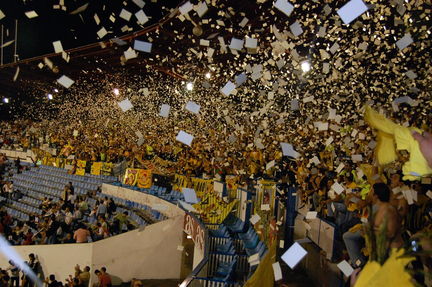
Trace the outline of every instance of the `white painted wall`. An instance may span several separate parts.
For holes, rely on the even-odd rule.
[[[94,243],[93,256],[93,264],[94,268],[107,267],[109,273],[120,278],[124,283],[134,278],[145,279],[180,279],[180,273],[182,252],[177,250],[178,245],[182,245],[183,225],[184,216],[179,216],[146,227],[143,231],[136,230],[105,240]]]
[[[73,275],[75,265],[78,264],[83,267],[92,265],[92,243],[86,244],[64,244],[48,245],[26,246],[16,246],[15,249],[22,257],[25,261],[29,261],[28,254],[33,253],[38,256],[43,272],[45,278],[52,274],[53,274],[60,280],[64,281],[69,275]],[[0,254],[0,267],[5,268],[9,266],[8,261],[10,259],[5,258],[3,254]]]
[[[136,202],[153,207],[158,207],[154,209],[156,209],[168,217],[173,217],[185,214],[184,210],[175,205],[156,196],[152,195],[126,188],[112,185],[108,184],[102,184],[102,193],[107,194],[128,200]]]

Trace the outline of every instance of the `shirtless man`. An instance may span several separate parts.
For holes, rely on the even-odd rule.
[[[383,183],[377,183],[373,185],[373,195],[379,210],[375,213],[374,224],[374,229],[376,233],[379,233],[381,229],[383,224],[386,224],[386,234],[389,241],[388,248],[399,248],[403,246],[403,240],[401,236],[401,220],[397,210],[394,206],[390,204],[390,194],[391,192],[387,185]]]

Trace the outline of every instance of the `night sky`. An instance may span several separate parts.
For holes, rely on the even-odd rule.
[[[18,39],[17,52],[20,60],[26,59],[54,52],[52,42],[60,40],[65,50],[100,41],[97,37],[97,32],[101,27],[105,27],[107,31],[112,31],[108,38],[114,38],[131,32],[122,32],[121,28],[126,25],[136,31],[143,28],[136,23],[136,18],[132,14],[131,21],[126,21],[118,16],[123,8],[134,14],[141,9],[131,1],[108,0],[88,1],[77,0],[73,1],[65,1],[67,11],[54,9],[52,5],[59,5],[58,1],[41,0],[37,1],[8,0],[0,2],[0,9],[6,16],[0,22],[4,27],[4,43],[14,39],[15,20],[18,20]],[[171,0],[169,1],[158,1],[161,3],[152,3],[148,1],[142,9],[151,20],[144,25],[150,25],[158,20],[164,15],[168,13],[168,9],[176,7],[180,1]],[[14,44],[4,48],[4,63],[13,62]],[[79,14],[71,15],[71,12],[87,3],[89,4],[86,10]],[[24,12],[35,10],[39,17],[29,19]],[[98,26],[94,19],[96,13],[101,22]],[[112,14],[115,18],[115,22],[108,20]]]

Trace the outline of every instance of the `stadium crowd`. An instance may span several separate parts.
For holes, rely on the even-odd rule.
[[[115,202],[110,198],[100,196],[100,191],[97,190],[89,191],[84,195],[76,195],[74,192],[74,187],[70,181],[64,188],[61,199],[57,200],[47,197],[44,198],[39,207],[41,214],[31,214],[28,221],[24,222],[14,219],[3,207],[0,211],[0,233],[6,237],[12,245],[54,244],[61,243],[83,243],[91,241],[95,241],[136,228],[138,224],[129,217],[128,211],[116,212],[117,207]],[[14,189],[12,181],[5,181],[1,187],[1,195],[5,198],[16,200],[21,198],[20,190]],[[5,155],[0,155],[4,162],[0,165],[4,168],[8,163],[5,159]],[[89,203],[90,198],[94,199],[96,202],[92,208]]]
[[[281,185],[288,184],[297,186],[301,201],[300,208],[305,207],[334,222],[337,230],[335,240],[343,242],[333,260],[337,261],[346,256],[354,268],[363,267],[371,253],[364,227],[367,222],[372,226],[374,236],[384,236],[386,254],[380,254],[385,259],[392,248],[420,246],[430,251],[432,220],[431,181],[427,177],[419,181],[402,180],[401,166],[410,157],[405,151],[398,152],[398,161],[383,167],[378,165],[374,156],[374,132],[362,121],[339,127],[338,132],[329,130],[319,132],[312,126],[299,127],[296,136],[292,135],[290,142],[303,155],[295,159],[283,155],[278,146],[273,144],[262,150],[252,145],[230,145],[226,142],[209,144],[199,137],[194,143],[192,148],[183,148],[180,143],[159,141],[157,137],[146,137],[146,142],[140,145],[123,135],[108,131],[104,136],[95,134],[92,129],[68,127],[58,132],[40,123],[32,123],[28,121],[16,121],[12,123],[1,123],[0,148],[37,149],[44,145],[55,149],[58,156],[63,157],[74,155],[76,160],[121,162],[127,160],[128,166],[145,167],[145,160],[163,159],[171,173],[175,172],[191,176],[220,176],[223,180],[226,175],[235,175],[240,185],[248,183],[252,179],[265,178],[274,180]],[[93,196],[91,192],[85,196],[74,196],[73,186],[67,185],[63,197],[57,204],[47,197],[42,203],[43,215],[33,217],[26,223],[14,221],[5,211],[1,212],[1,230],[13,244],[39,244],[85,242],[90,238],[97,240],[132,228],[126,214],[114,215],[115,209],[109,199],[100,200],[92,211],[88,209],[87,199]],[[13,182],[3,182],[2,191],[5,196],[13,196]],[[419,257],[417,263],[426,268],[431,268],[430,258]],[[91,224],[81,221],[84,215],[93,218],[95,223]],[[345,187],[341,192],[335,192],[334,184],[340,184]],[[320,139],[328,135],[333,139],[325,143]],[[0,160],[0,166],[5,164],[4,155]],[[278,141],[276,137],[270,137],[270,142]],[[278,194],[278,198],[284,198],[287,194]],[[356,159],[353,155],[360,155],[361,160]],[[75,135],[69,136],[77,128]],[[428,151],[422,149],[426,157]],[[42,159],[36,157],[35,162]]]

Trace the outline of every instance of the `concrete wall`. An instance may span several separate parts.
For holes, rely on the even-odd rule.
[[[20,246],[16,246],[15,249],[18,253],[25,261],[29,261],[28,254],[33,253],[37,256],[41,264],[42,270],[45,278],[52,274],[56,275],[56,278],[63,281],[70,275],[74,275],[74,268],[77,263],[82,267],[92,265],[92,244],[57,244],[55,245]],[[8,260],[3,253],[0,256],[0,267],[5,268],[9,266]]]
[[[124,282],[130,281],[132,278],[149,279],[180,279],[181,260],[182,252],[176,249],[182,242],[183,224],[184,216],[179,216],[148,226],[143,231],[135,230],[127,233],[94,243],[92,262],[95,269],[106,265],[109,273],[119,278]]]

